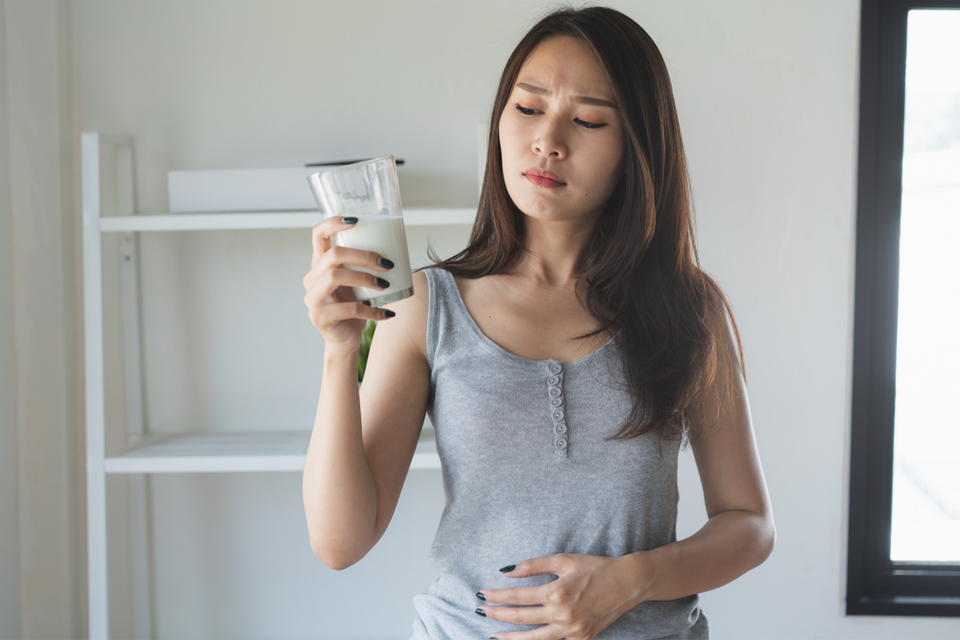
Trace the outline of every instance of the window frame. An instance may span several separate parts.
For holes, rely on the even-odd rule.
[[[846,615],[960,616],[960,564],[903,563],[890,561],[899,262],[900,209],[901,205],[907,28],[907,13],[914,9],[960,9],[960,0],[861,0],[861,66],[855,281],[848,546]]]

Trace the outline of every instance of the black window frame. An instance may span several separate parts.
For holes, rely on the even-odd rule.
[[[914,9],[960,9],[960,0],[861,0],[861,64],[854,321],[848,547],[846,615],[881,615],[959,617],[960,613],[960,565],[894,562],[890,560],[899,260],[900,210],[901,205],[907,28],[907,13]]]

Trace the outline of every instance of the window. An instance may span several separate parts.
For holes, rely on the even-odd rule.
[[[862,0],[860,130],[855,302],[847,614],[960,616],[960,410],[955,399],[960,385],[960,42],[960,0]]]

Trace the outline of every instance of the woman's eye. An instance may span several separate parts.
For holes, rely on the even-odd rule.
[[[516,107],[518,111],[524,115],[533,115],[537,112],[533,109],[524,107],[517,103]]]
[[[593,123],[584,121],[579,119],[575,117],[574,122],[583,127],[589,129],[598,129],[606,126],[606,123]]]

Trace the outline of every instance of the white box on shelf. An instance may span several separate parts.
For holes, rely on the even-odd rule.
[[[307,182],[308,175],[324,169],[320,167],[296,167],[292,168],[168,171],[168,193],[171,212],[256,211],[307,210],[318,208]]]

